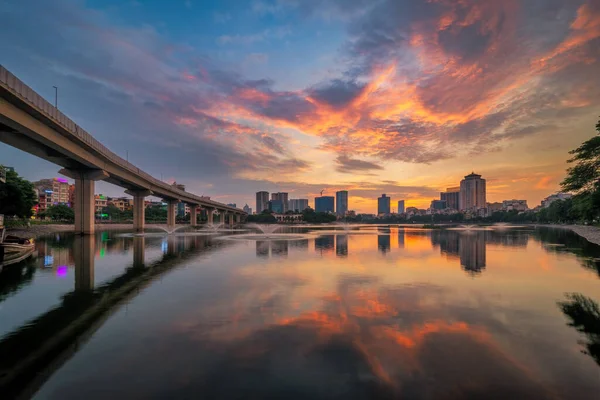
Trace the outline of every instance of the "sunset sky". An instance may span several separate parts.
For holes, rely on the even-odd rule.
[[[186,184],[187,190],[222,202],[255,207],[255,191],[288,191],[291,198],[313,198],[323,189],[329,196],[342,189],[350,190],[350,208],[360,212],[376,213],[376,198],[384,193],[411,206],[425,207],[447,187],[454,186],[472,170],[487,179],[488,201],[527,199],[530,207],[537,206],[542,198],[558,190],[567,166],[568,151],[593,135],[600,112],[600,0],[219,0],[124,1],[108,0],[6,0],[0,3],[0,63],[52,103],[55,85],[59,87],[59,109],[115,152],[160,179]],[[30,180],[58,176],[56,166],[0,143],[0,163],[11,166]],[[97,193],[122,196],[122,189],[105,183],[97,185]]]

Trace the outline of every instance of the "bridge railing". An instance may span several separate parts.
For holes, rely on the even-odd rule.
[[[74,122],[24,83],[0,64],[0,84],[16,95],[22,100],[28,103],[43,115],[57,124],[98,153],[121,167],[144,178],[152,184],[160,187],[167,191],[184,197],[197,198],[197,201],[214,206],[231,209],[233,208],[221,203],[210,200],[201,199],[200,196],[181,190],[169,184],[155,178],[114,153],[98,141],[90,134]]]

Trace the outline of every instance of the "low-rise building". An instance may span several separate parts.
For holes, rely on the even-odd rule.
[[[573,196],[569,193],[562,193],[560,192],[549,196],[543,200],[542,200],[541,204],[543,208],[547,208],[548,207],[554,202],[560,200],[566,200],[571,198]]]
[[[273,213],[275,214],[271,214],[276,218],[278,223],[296,223],[303,222],[303,215],[301,214],[289,214]]]
[[[486,204],[488,212],[490,215],[495,212],[503,211],[504,210],[503,203],[497,202],[493,202],[495,203],[488,203]]]
[[[521,200],[514,199],[510,200],[504,200],[502,203],[503,210],[508,211],[527,211],[528,209],[527,201],[525,200]]]
[[[101,194],[97,194],[96,196],[95,194],[95,211],[98,212],[102,212],[103,208],[107,207],[108,203],[108,198],[105,196]]]
[[[107,205],[112,205],[119,209],[120,211],[124,211],[132,209],[133,205],[133,199],[131,199],[126,197],[123,197],[119,198],[107,198]]]

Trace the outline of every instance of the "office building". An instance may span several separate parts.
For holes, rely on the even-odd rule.
[[[277,193],[272,193],[271,196],[271,200],[280,201],[281,201],[283,207],[283,211],[281,212],[286,212],[288,208],[288,193],[283,192],[279,192]]]
[[[336,202],[335,206],[336,214],[340,217],[341,217],[345,216],[348,210],[348,191],[342,190],[344,191],[340,191],[336,192]]]
[[[528,210],[527,200],[519,200],[513,199],[511,200],[504,200],[502,203],[503,210],[508,211],[519,211],[519,212]]]
[[[268,210],[269,208],[268,204],[269,200],[269,192],[263,191],[261,191],[256,193],[256,213],[259,214],[263,212],[264,210]]]
[[[383,195],[379,198],[378,199],[378,215],[387,215],[391,213],[390,206],[390,201],[391,201],[390,197],[387,197],[386,194],[381,194]]]
[[[290,199],[288,203],[288,210],[295,212],[301,212],[308,208],[309,208],[308,199]]]
[[[402,214],[405,213],[405,201],[403,200],[399,200],[397,203],[397,212],[398,214]]]
[[[243,211],[249,215],[253,214],[252,213],[252,208],[249,207],[248,204],[245,204],[244,208],[243,206]]]
[[[322,196],[320,197],[316,197],[315,200],[315,210],[316,212],[320,212],[333,213],[335,205],[334,204],[335,200],[333,196]]]
[[[474,173],[471,173],[462,180],[460,184],[460,188],[459,207],[461,211],[474,211],[486,207],[486,180],[481,178],[481,176]]]
[[[237,204],[235,203],[228,203],[227,206],[237,208]]]
[[[284,205],[282,200],[272,200],[268,202],[268,210],[273,213],[277,213],[279,214],[284,213]]]
[[[447,204],[445,200],[432,200],[430,205],[430,209],[433,210],[443,210],[447,208]]]
[[[450,187],[452,188],[447,188],[445,192],[440,193],[440,200],[446,201],[447,207],[454,210],[459,210],[460,192],[460,187]]]

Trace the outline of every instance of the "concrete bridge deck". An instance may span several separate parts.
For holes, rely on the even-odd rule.
[[[95,210],[94,197],[95,181],[103,180],[124,188],[126,192],[134,197],[134,227],[138,230],[144,230],[144,197],[152,195],[163,198],[168,202],[168,225],[175,225],[175,205],[179,202],[184,202],[192,206],[191,220],[196,221],[198,207],[209,210],[209,222],[212,222],[212,213],[223,213],[230,217],[231,223],[240,221],[242,216],[247,215],[244,211],[185,191],[155,178],[112,152],[82,128],[53,106],[6,69],[0,65],[0,141],[63,167],[59,172],[75,180],[75,226],[79,233],[86,234],[94,233],[94,218]]]

